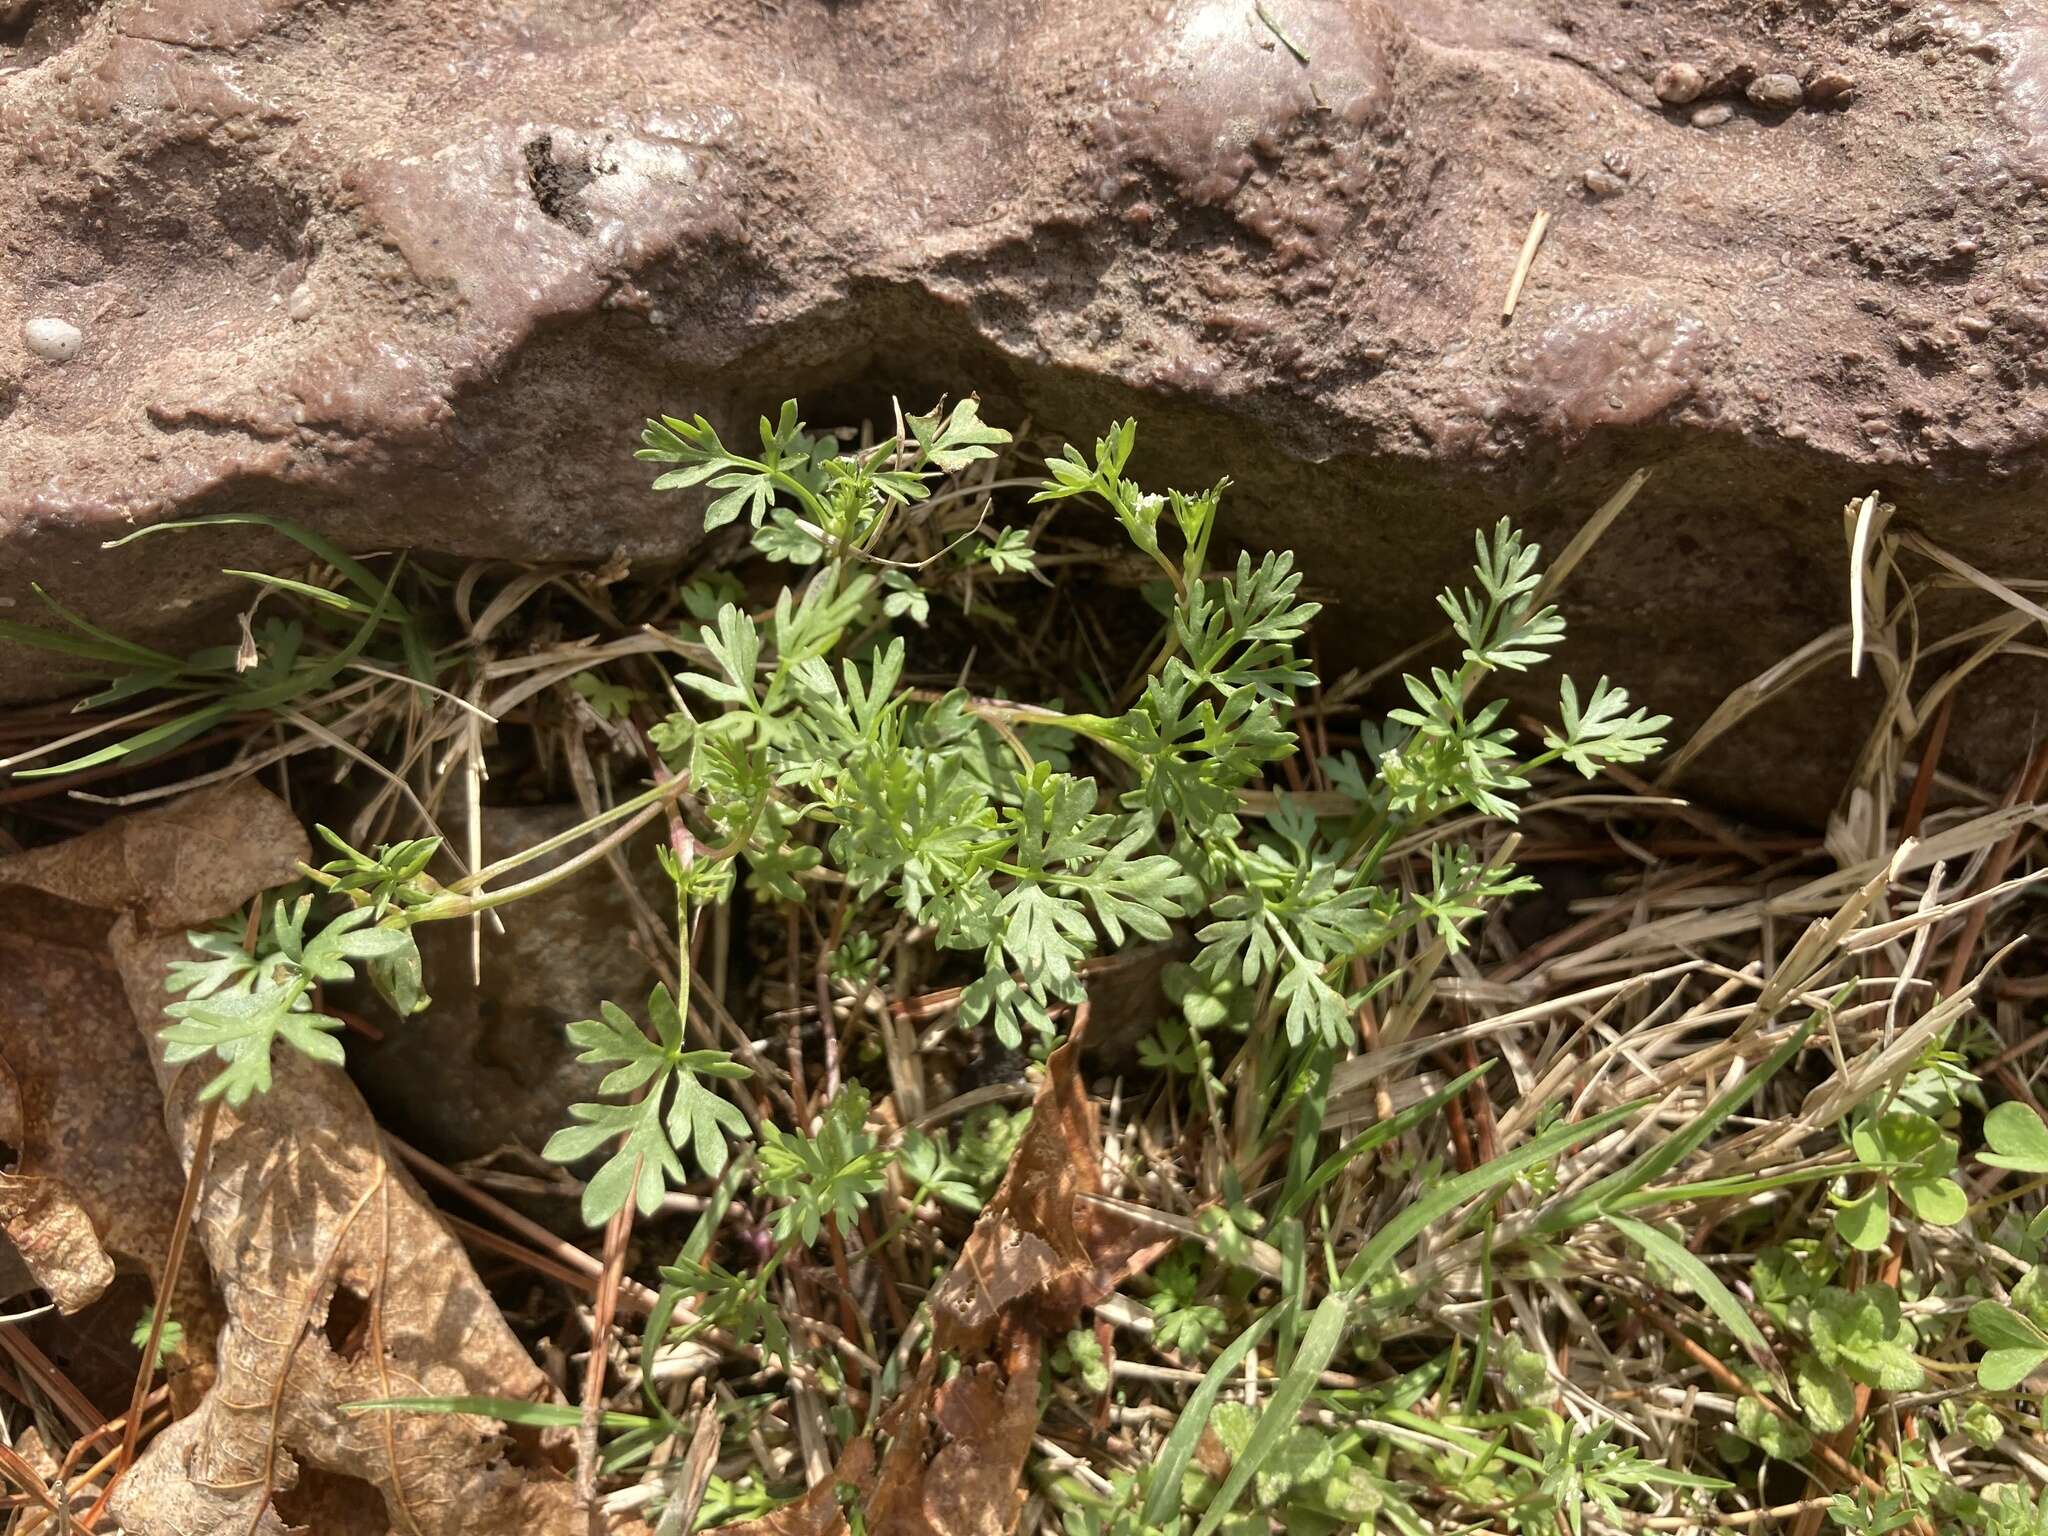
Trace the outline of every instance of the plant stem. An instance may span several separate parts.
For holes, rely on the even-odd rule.
[[[207,1170],[222,1101],[216,1098],[205,1101],[188,1175],[175,1219],[148,1333],[132,1394],[115,1474],[99,1503],[103,1504],[134,1459],[141,1430],[145,1405],[157,1366],[157,1354],[198,1199]]]

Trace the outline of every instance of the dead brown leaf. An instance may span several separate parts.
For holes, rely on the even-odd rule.
[[[1039,1340],[1033,1333],[1019,1332],[1008,1351],[1007,1374],[993,1362],[982,1362],[949,1381],[936,1399],[936,1419],[947,1439],[926,1468],[923,1497],[924,1520],[935,1536],[1010,1536],[1023,1509],[1023,1468],[1039,1423]]]
[[[0,861],[0,1051],[8,1070],[5,1114],[19,1158],[0,1224],[33,1278],[68,1313],[100,1296],[113,1279],[116,1257],[156,1276],[168,1247],[170,1224],[182,1182],[167,1136],[150,1130],[158,1123],[155,1078],[103,946],[111,915],[65,904],[21,879],[49,868],[39,854]]]
[[[956,1263],[932,1296],[940,1347],[967,1353],[987,1348],[999,1317],[1027,1303],[1036,1310],[1040,1333],[1068,1329],[1083,1308],[1099,1301],[1166,1246],[1122,1216],[1083,1201],[1081,1195],[1103,1193],[1096,1115],[1078,1071],[1086,1008],[1069,1039],[1050,1055],[1030,1121],[996,1193],[977,1222]]]
[[[936,1343],[917,1379],[891,1407],[893,1439],[878,1471],[866,1435],[848,1445],[832,1475],[796,1502],[761,1520],[720,1528],[730,1536],[846,1536],[841,1489],[862,1501],[865,1529],[890,1536],[1011,1536],[1024,1506],[1023,1470],[1039,1424],[1039,1379],[1043,1337],[1072,1326],[1083,1308],[1101,1300],[1167,1246],[1118,1214],[1091,1205],[1080,1197],[1103,1192],[1095,1116],[1078,1073],[1085,1007],[1069,1040],[1052,1053],[1026,1130],[999,1187],[933,1298]],[[939,1350],[961,1356],[961,1373],[935,1392],[933,1385]]]
[[[4,1230],[33,1281],[47,1291],[61,1312],[75,1312],[99,1297],[114,1278],[114,1265],[102,1246],[91,1218],[62,1180],[0,1174],[0,1230]]]
[[[119,914],[133,905],[160,929],[198,926],[237,905],[224,876],[228,852],[201,826],[196,844],[179,851],[174,812],[119,821],[84,839],[0,860],[0,1055],[8,1085],[0,1109],[19,1159],[0,1225],[32,1276],[69,1313],[101,1296],[119,1268],[146,1275],[156,1295],[185,1176],[163,1124],[161,1096],[149,1053],[108,950],[108,935]],[[179,1400],[189,1407],[210,1379],[211,1343],[222,1317],[212,1285],[196,1260],[188,1261],[171,1294],[171,1313],[186,1325],[188,1370],[177,1375]],[[271,800],[249,807],[243,882],[290,879],[289,840],[300,836],[288,812]]]
[[[272,1497],[296,1482],[301,1466],[359,1481],[381,1499],[390,1529],[413,1536],[582,1531],[566,1482],[516,1465],[495,1423],[461,1416],[339,1412],[343,1403],[398,1396],[490,1395],[539,1399],[549,1387],[501,1318],[459,1247],[406,1174],[389,1159],[374,1120],[345,1074],[280,1051],[272,1090],[238,1111],[221,1110],[195,1231],[225,1302],[216,1384],[194,1412],[155,1438],[116,1494],[112,1512],[130,1536],[282,1535],[286,1528]],[[165,1125],[180,1161],[193,1155],[202,1111],[195,1098],[210,1066],[166,1067],[156,1044],[167,962],[188,955],[184,929],[243,907],[255,894],[287,878],[307,850],[302,831],[279,801],[245,784],[115,823],[71,843],[8,861],[3,883],[113,918],[99,925],[123,1006],[116,1010],[130,1038],[142,1041],[160,1099],[116,1140]]]

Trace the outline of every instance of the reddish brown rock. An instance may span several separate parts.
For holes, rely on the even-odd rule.
[[[280,0],[18,0],[0,11],[0,605],[26,613],[30,582],[143,636],[188,632],[226,592],[216,567],[289,556],[222,533],[101,552],[107,537],[172,515],[261,508],[357,546],[595,561],[678,554],[693,528],[630,459],[637,419],[656,408],[735,418],[799,393],[818,419],[971,387],[1001,416],[1080,436],[1122,411],[1142,417],[1147,472],[1236,478],[1233,528],[1248,541],[1299,546],[1361,660],[1413,638],[1479,522],[1510,512],[1554,545],[1634,467],[1658,474],[1573,587],[1574,667],[1611,672],[1690,726],[1726,692],[1845,615],[1840,505],[1876,486],[1933,537],[1989,570],[2048,571],[2043,468],[2048,34],[2029,8],[1900,16],[1883,0],[1759,13],[1737,0],[1641,0],[1626,9],[1452,0],[1294,0],[1270,8],[1306,64],[1239,0],[1061,0],[994,8],[944,0],[760,6],[749,0],[369,0],[341,7]],[[1703,758],[1694,781],[1707,792],[1815,815],[1855,751],[1877,687],[1828,670]],[[2016,751],[2032,677],[1989,669],[1966,685],[1949,743],[1957,770],[1995,777]],[[1730,101],[1761,76],[1799,77],[1827,110],[1755,111],[1702,134],[1658,101],[1659,73],[1677,59]],[[1554,215],[1510,325],[1500,303],[1532,215]],[[77,327],[78,355],[53,364],[19,339],[37,317]],[[0,655],[0,698],[51,692],[46,663]],[[1627,197],[1588,197],[1587,167],[1628,164]],[[1953,334],[1954,345],[1899,347],[1897,337]]]

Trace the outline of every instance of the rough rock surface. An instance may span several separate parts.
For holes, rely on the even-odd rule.
[[[2048,305],[2048,24],[2030,4],[1750,0],[1268,0],[1280,37],[1245,0],[817,3],[743,0],[362,0],[10,0],[0,24],[0,603],[24,612],[33,580],[94,617],[164,634],[221,598],[227,534],[100,553],[105,537],[163,516],[261,507],[351,544],[559,559],[648,558],[687,548],[692,522],[629,458],[636,418],[659,407],[735,417],[801,391],[815,420],[973,387],[1003,416],[1077,435],[1136,410],[1148,460],[1186,483],[1229,470],[1240,536],[1301,547],[1361,658],[1413,637],[1476,524],[1509,511],[1554,543],[1635,466],[1659,466],[1650,488],[1575,584],[1576,667],[1608,670],[1691,725],[1727,690],[1844,616],[1841,503],[1878,485],[1939,541],[1997,571],[2048,570],[2041,488]],[[1831,671],[1701,760],[1702,789],[1807,814],[1823,809],[1873,696]],[[1951,735],[1952,762],[1991,774],[2017,750],[2026,678],[1992,671],[1971,681]],[[1499,308],[1524,233],[1539,208],[1555,216],[1510,325]],[[21,327],[44,316],[77,326],[83,348],[62,364],[29,352]],[[51,690],[45,663],[0,657],[0,698]],[[1801,82],[1803,107],[1758,109],[1745,91],[1770,75]],[[1698,72],[1698,97],[1660,102],[1676,64]]]

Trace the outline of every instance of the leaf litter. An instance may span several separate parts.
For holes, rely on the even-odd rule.
[[[915,1536],[1010,1536],[1024,1507],[1024,1470],[1040,1421],[1039,1375],[1045,1340],[1072,1327],[1084,1309],[1103,1300],[1169,1246],[1126,1219],[1086,1202],[1103,1190],[1096,1112],[1078,1072],[1088,1017],[1084,1004],[1065,1043],[1050,1053],[1029,1121],[998,1186],[949,1271],[932,1294],[936,1344],[961,1362],[958,1375],[934,1387],[935,1353],[890,1410],[893,1439],[878,1463],[870,1435],[852,1440],[831,1473],[801,1499],[755,1521],[721,1527],[733,1536],[843,1536],[851,1530],[846,1505],[860,1510],[863,1530]]]
[[[512,1444],[489,1419],[341,1413],[342,1404],[414,1393],[543,1398],[551,1389],[480,1283],[465,1253],[388,1150],[366,1106],[345,1076],[288,1053],[278,1061],[275,1088],[238,1111],[222,1108],[198,1205],[197,1239],[222,1300],[216,1381],[193,1410],[156,1437],[114,1495],[112,1513],[135,1536],[195,1536],[229,1531],[281,1536],[288,1527],[274,1504],[306,1468],[374,1486],[392,1530],[430,1536],[467,1532],[581,1531],[568,1482],[551,1469],[519,1466]],[[89,1021],[148,1046],[161,1096],[150,1117],[167,1121],[179,1158],[189,1159],[199,1138],[203,1069],[167,1067],[154,1047],[167,962],[186,956],[186,926],[215,918],[289,878],[308,850],[297,820],[268,792],[246,783],[112,823],[75,841],[0,863],[0,886],[34,890],[106,918],[103,954],[126,994]],[[91,1054],[73,1050],[74,1072],[90,1076],[103,1070]]]

